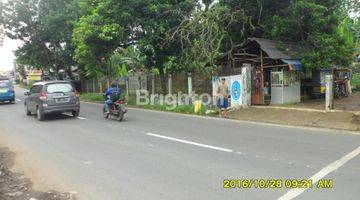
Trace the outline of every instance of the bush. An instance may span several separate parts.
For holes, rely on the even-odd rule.
[[[352,76],[351,84],[353,89],[359,91],[360,89],[360,73],[354,73]]]

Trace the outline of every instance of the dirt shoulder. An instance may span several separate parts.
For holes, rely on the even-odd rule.
[[[0,199],[3,200],[75,200],[76,198],[74,194],[66,193],[62,193],[55,191],[49,191],[45,192],[37,191],[33,189],[33,185],[30,179],[26,178],[23,174],[15,173],[10,170],[14,164],[14,159],[16,155],[7,148],[0,147]]]
[[[360,92],[353,92],[353,94],[348,97],[339,99],[334,99],[334,109],[338,110],[349,111],[360,112]],[[300,103],[288,105],[284,105],[281,107],[286,107],[299,108],[308,109],[325,110],[325,99],[315,99],[313,100],[305,100]]]
[[[243,120],[261,122],[280,124],[298,126],[305,126],[321,128],[334,129],[353,131],[360,131],[360,115],[356,114],[353,112],[322,112],[299,110],[283,109],[274,108],[268,107],[270,108],[254,108],[242,109],[230,112],[230,118],[239,120]]]

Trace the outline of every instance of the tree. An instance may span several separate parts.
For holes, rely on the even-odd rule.
[[[352,59],[352,55],[354,50],[354,44],[351,38],[352,36],[347,33],[349,30],[345,27],[347,15],[340,14],[341,2],[328,0],[319,1],[309,0],[300,0],[296,1],[291,1],[290,5],[283,14],[275,15],[265,24],[267,37],[277,40],[284,41],[292,41],[301,44],[307,44],[310,48],[308,52],[306,52],[302,61],[305,67],[310,68],[329,68],[335,65],[349,66]],[[341,16],[343,19],[341,22]]]
[[[237,24],[248,20],[247,16],[243,16],[243,10],[232,10],[227,7],[218,4],[213,6],[212,8],[206,8],[203,10],[197,12],[192,16],[185,19],[183,21],[174,31],[170,32],[169,38],[170,42],[178,40],[181,42],[182,55],[178,61],[181,66],[187,66],[181,70],[192,71],[211,72],[216,69],[214,67],[217,60],[220,56],[226,53],[233,48],[234,44],[232,35],[230,31],[235,23]],[[244,34],[244,32],[239,32],[238,35]]]
[[[146,64],[146,56],[144,56],[136,46],[131,46],[129,47],[115,52],[111,57],[109,62],[110,70],[111,71],[116,75],[118,75],[122,77],[126,76],[128,73],[140,71],[144,70],[144,68]]]
[[[54,72],[57,76],[60,70],[65,70],[71,77],[71,67],[76,64],[72,58],[74,49],[74,47],[71,41],[73,28],[73,23],[77,18],[77,3],[73,0],[14,0],[8,2],[5,7],[5,25],[7,36],[13,39],[22,40],[24,44],[16,51],[17,60],[20,64],[29,66],[49,72]]]
[[[103,73],[107,70],[106,62],[118,48],[125,49],[134,44],[147,59],[145,68],[149,70],[157,68],[164,79],[165,69],[165,64],[169,61],[169,57],[175,57],[179,55],[181,51],[178,47],[179,42],[167,43],[165,39],[168,30],[173,29],[179,25],[184,17],[191,15],[197,4],[197,0],[187,0],[173,1],[169,0],[151,1],[146,1],[132,0],[121,2],[114,0],[98,0],[91,11],[85,11],[89,14],[82,16],[76,25],[73,40],[76,45],[75,57],[78,62],[86,66],[87,75],[94,75],[98,72]],[[163,86],[166,84],[163,79]]]
[[[4,35],[4,31],[3,24],[4,24],[3,19],[3,12],[4,6],[2,1],[0,1],[0,48],[3,44]]]

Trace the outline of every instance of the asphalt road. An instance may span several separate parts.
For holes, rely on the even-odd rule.
[[[50,116],[46,122],[38,122],[34,116],[25,116],[23,109],[23,89],[16,88],[18,99],[16,105],[0,104],[0,140],[15,149],[30,174],[25,174],[35,179],[35,183],[70,191],[78,192],[80,199],[93,200],[179,200],[262,199],[266,200],[277,199],[331,199],[354,200],[360,198],[360,135],[341,132],[285,127],[280,126],[222,120],[130,109],[123,123],[102,119],[101,105],[82,103],[80,118],[74,119],[65,115]],[[332,179],[334,188],[322,189],[316,187],[316,182],[311,189],[267,188],[255,188],[255,182],[251,189],[240,188],[232,189],[223,189],[223,179],[283,179],[310,179],[315,180]]]

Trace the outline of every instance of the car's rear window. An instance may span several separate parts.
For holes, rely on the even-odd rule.
[[[10,87],[10,81],[8,80],[0,80],[0,88],[6,88]]]
[[[50,94],[53,93],[65,93],[74,92],[74,89],[70,83],[57,83],[53,84],[50,84],[46,86],[46,92]]]

